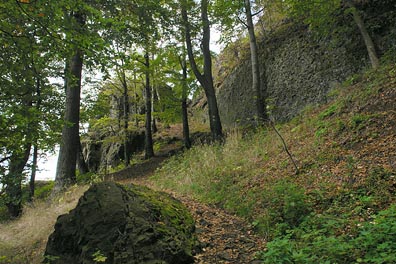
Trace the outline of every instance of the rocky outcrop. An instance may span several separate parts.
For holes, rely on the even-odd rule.
[[[320,36],[316,34],[306,26],[288,22],[279,27],[277,31],[269,34],[265,39],[261,39],[259,44],[261,75],[266,87],[263,91],[268,99],[268,103],[272,116],[277,121],[282,121],[290,119],[298,114],[308,105],[326,102],[329,91],[350,76],[364,68],[369,66],[367,52],[357,27],[348,15],[338,16],[337,29],[327,36]],[[248,124],[256,116],[255,101],[255,92],[251,89],[252,81],[249,53],[247,58],[241,61],[237,67],[222,80],[218,80],[217,92],[220,115],[225,127]],[[373,38],[378,52],[381,56],[388,51],[396,49],[396,0],[385,1],[369,0],[364,6],[358,7],[364,10],[364,19]]]
[[[47,263],[63,264],[70,263],[78,264],[109,263],[141,264],[146,263],[181,264],[194,263],[193,252],[197,245],[197,241],[194,231],[195,227],[193,219],[184,206],[178,201],[163,193],[155,192],[146,188],[132,185],[127,187],[110,182],[94,185],[81,197],[76,208],[68,214],[59,217],[55,226],[55,230],[49,237],[45,253]]]
[[[124,145],[122,144],[123,140],[118,133],[106,131],[106,132],[91,130],[89,134],[82,139],[84,157],[90,171],[95,172],[99,171],[108,167],[116,167],[124,158]],[[127,145],[128,151],[130,155],[144,149],[144,131],[133,131],[129,133],[129,137]]]

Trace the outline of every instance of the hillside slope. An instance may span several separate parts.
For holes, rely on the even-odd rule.
[[[299,167],[297,175],[276,134],[270,127],[253,132],[232,131],[223,145],[198,146],[164,164],[152,179],[153,184],[162,189],[169,189],[224,208],[249,220],[269,243],[267,251],[260,253],[266,263],[287,263],[291,260],[297,263],[317,263],[329,260],[338,263],[350,263],[354,262],[379,263],[396,255],[394,236],[389,236],[389,230],[378,229],[382,223],[390,228],[396,228],[396,208],[391,206],[395,201],[396,179],[396,75],[395,64],[391,63],[376,71],[368,71],[350,78],[332,94],[333,100],[325,105],[307,108],[303,114],[289,122],[278,126]]]

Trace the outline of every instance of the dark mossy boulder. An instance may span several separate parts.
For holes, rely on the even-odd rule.
[[[61,264],[66,263],[82,264],[95,263],[123,263],[132,264],[153,263],[185,264],[194,262],[193,252],[198,244],[194,231],[195,227],[193,219],[187,210],[180,202],[166,194],[153,191],[147,188],[133,185],[124,186],[110,182],[94,184],[80,199],[76,208],[68,214],[60,216],[55,225],[55,230],[49,237],[45,253],[45,262]]]

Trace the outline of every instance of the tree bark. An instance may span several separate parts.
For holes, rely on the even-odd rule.
[[[145,55],[146,77],[145,92],[146,108],[146,112],[145,133],[145,159],[148,159],[154,156],[153,143],[152,137],[151,122],[152,122],[151,117],[151,97],[150,76],[150,60],[148,52],[147,51]]]
[[[79,126],[80,104],[81,78],[83,59],[83,55],[81,50],[77,49],[74,56],[72,58],[70,63],[68,75],[66,76],[67,80],[66,91],[66,106],[64,119],[65,123],[62,130],[62,137],[58,159],[54,190],[56,192],[60,191],[75,183],[76,183],[76,164],[79,147]]]
[[[265,120],[268,120],[268,117],[266,113],[265,99],[262,92],[261,88],[262,82],[261,82],[259,66],[258,55],[258,50],[253,21],[252,17],[250,0],[244,0],[245,6],[245,10],[247,21],[247,25],[249,36],[250,47],[251,55],[252,81],[252,87],[255,92],[256,96],[255,100],[256,100],[257,121],[260,126]]]
[[[135,125],[137,129],[139,127],[138,108],[138,100],[137,87],[137,83],[136,70],[134,73],[134,103],[135,119]]]
[[[188,89],[187,84],[187,67],[185,58],[185,54],[181,60],[180,58],[180,62],[182,69],[182,105],[181,103],[182,109],[182,114],[183,134],[184,147],[188,149],[191,148],[191,143],[190,136],[188,119],[187,98]]]
[[[86,162],[85,161],[83,153],[83,150],[80,138],[79,141],[79,147],[77,159],[77,165],[79,172],[81,175],[85,174],[89,172],[89,169]]]
[[[8,210],[9,215],[13,218],[19,217],[22,212],[22,183],[24,179],[23,172],[29,158],[32,145],[31,133],[35,134],[37,127],[36,123],[29,122],[27,130],[23,132],[25,136],[23,140],[25,143],[22,142],[20,148],[14,151],[13,152],[9,160],[8,173],[4,177],[3,182],[5,186],[6,201],[5,204]],[[23,102],[24,107],[26,107],[25,113],[28,117],[29,114],[29,109],[33,107],[33,102],[30,96]]]
[[[22,191],[23,171],[28,160],[30,155],[31,145],[30,143],[25,145],[23,150],[21,152],[15,153],[11,156],[9,163],[9,171],[4,180],[5,188],[5,193],[9,200],[5,203],[8,210],[9,215],[13,218],[19,217],[22,212]]]
[[[37,169],[38,159],[38,148],[36,144],[33,149],[33,157],[32,166],[31,175],[29,183],[29,201],[33,201],[35,190],[35,181]]]
[[[351,0],[346,0],[346,4],[350,7],[353,18],[356,24],[357,25],[362,36],[367,50],[372,67],[372,68],[376,69],[378,68],[380,64],[373,40],[368,32],[364,22],[361,16],[355,6]]]
[[[123,87],[123,106],[124,130],[124,136],[123,140],[124,148],[124,163],[125,167],[129,167],[129,162],[130,156],[128,148],[128,139],[129,135],[128,131],[129,113],[129,104],[128,89],[128,85],[126,79],[125,71],[122,68],[121,72],[122,76],[121,75],[121,80]]]
[[[83,51],[76,47],[74,53],[68,65],[68,68],[65,80],[66,86],[66,102],[64,119],[65,123],[62,130],[62,136],[56,171],[55,184],[53,191],[55,193],[59,192],[68,187],[76,183],[76,168],[77,156],[79,149],[79,131],[80,109],[81,76],[82,75],[83,57]],[[81,28],[85,25],[85,17],[79,12],[73,14],[73,17],[77,23]]]
[[[183,0],[182,7],[182,17],[185,28],[185,32],[187,51],[191,67],[197,79],[203,88],[208,102],[208,107],[210,126],[212,138],[215,140],[222,140],[223,137],[221,121],[219,113],[215,91],[213,83],[212,68],[212,62],[210,50],[210,23],[208,17],[208,0],[201,0],[201,18],[203,26],[203,35],[201,45],[204,60],[203,73],[199,70],[194,57],[191,36],[191,31],[187,11],[187,2]]]
[[[31,175],[29,183],[29,201],[32,201],[34,196],[35,188],[35,179],[37,170],[38,158],[38,152],[37,139],[35,139],[34,144],[33,156],[32,167]],[[34,71],[36,75],[36,93],[37,99],[36,108],[38,111],[40,110],[42,101],[41,96],[41,84],[40,77],[36,69]]]
[[[154,85],[152,85],[152,106],[151,110],[152,116],[152,133],[156,133],[158,130],[156,122],[156,119],[154,114],[155,110],[155,105],[158,101],[158,96],[157,91]]]

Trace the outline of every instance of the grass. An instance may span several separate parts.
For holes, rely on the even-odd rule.
[[[22,217],[16,220],[0,223],[0,263],[25,264],[37,264],[42,262],[43,255],[49,234],[52,232],[57,218],[60,214],[65,214],[76,206],[78,200],[87,188],[86,186],[74,186],[62,195],[51,201],[40,200],[26,205]]]

